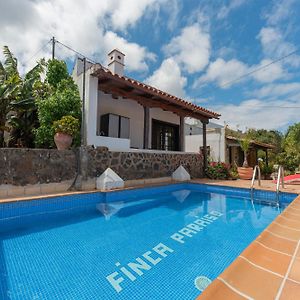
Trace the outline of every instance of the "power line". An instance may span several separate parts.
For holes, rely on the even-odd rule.
[[[291,52],[288,54],[270,62],[270,63],[264,65],[247,73],[244,74],[237,78],[227,82],[220,86],[221,88],[225,86],[229,85],[234,82],[238,81],[246,77],[262,70],[267,68],[271,65],[283,60],[288,57],[294,54],[300,50],[298,49],[294,50],[296,51]]]
[[[92,63],[96,64],[97,62],[83,54],[77,51],[69,46],[68,46],[61,42],[57,40],[55,40],[55,42],[61,45],[71,51],[75,53],[80,56],[85,58]]]
[[[244,78],[249,76],[253,74],[269,67],[269,66],[279,62],[293,55],[300,50],[298,49],[295,50],[281,57],[270,62],[269,63],[255,69],[242,75],[219,86],[219,88],[225,87],[232,84],[233,83],[239,81]],[[209,92],[200,95],[200,97],[203,97],[209,94]],[[215,89],[211,88],[212,91],[215,91],[213,90]]]
[[[22,63],[22,66],[24,66],[29,62],[47,46],[52,40],[51,38],[50,40],[45,43],[37,52],[32,55],[29,59]]]

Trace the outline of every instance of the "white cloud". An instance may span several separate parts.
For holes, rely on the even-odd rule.
[[[298,100],[292,100],[288,99],[284,100],[270,100],[270,101],[255,99],[246,100],[238,104],[232,104],[216,106],[213,109],[217,111],[222,115],[218,123],[223,124],[224,122],[235,129],[238,125],[240,129],[251,128],[277,129],[281,129],[291,124],[299,121],[299,110],[292,107],[300,107],[300,101],[298,97]],[[281,108],[285,106],[289,108]]]
[[[287,20],[293,12],[292,6],[296,3],[296,0],[285,0],[283,1],[274,1],[274,4],[271,10],[265,14],[265,17],[267,21],[270,25],[277,25],[281,22]]]
[[[258,65],[251,67],[249,71],[251,72],[251,70],[256,70],[260,69],[260,70],[252,74],[252,77],[256,80],[263,83],[270,82],[272,82],[278,79],[283,79],[286,75],[284,70],[283,69],[281,64],[279,63],[270,64],[272,61],[268,59],[264,59]]]
[[[109,1],[87,0],[83,2],[80,0],[64,0],[22,1],[13,0],[9,1],[0,1],[0,24],[1,30],[0,41],[0,45],[8,45],[21,62],[25,62],[45,43],[53,36],[88,56],[92,56],[98,58],[102,63],[106,64],[106,55],[108,51],[117,46],[126,53],[126,64],[129,70],[138,71],[145,71],[147,68],[147,59],[154,59],[154,55],[145,48],[136,43],[130,42],[123,38],[113,31],[109,30],[109,26],[118,30],[126,32],[127,27],[135,24],[146,11],[151,3],[156,2],[160,3],[160,0],[141,0],[137,2],[133,0],[115,0]],[[39,57],[35,58],[23,67],[26,69],[34,64],[35,59],[45,56],[49,58],[50,52],[50,44],[48,48],[39,53]],[[61,58],[72,57],[74,53],[63,50],[58,44],[57,49],[57,55]]]
[[[114,29],[123,29],[127,27],[135,24],[142,16],[147,8],[148,8],[156,2],[156,0],[127,0],[123,1],[115,0],[106,1],[111,2],[114,8],[111,12],[110,18]],[[98,1],[101,2],[105,2],[105,1]]]
[[[298,82],[293,82],[289,83],[271,84],[266,85],[259,89],[255,90],[251,92],[251,95],[260,98],[278,98],[282,97],[286,98],[287,97],[291,97],[300,95],[300,83]]]
[[[231,11],[238,8],[244,4],[245,2],[246,4],[246,0],[231,0],[228,5],[223,5],[219,10],[217,16],[218,19],[223,19],[227,17]]]
[[[144,81],[152,86],[153,86],[176,96],[180,97],[185,98],[185,94],[184,89],[187,83],[187,79],[182,75],[179,67],[177,62],[173,58],[169,58],[164,60],[159,68],[148,78]]]
[[[239,83],[248,79],[254,79],[259,82],[264,83],[268,82],[272,82],[278,79],[283,79],[286,75],[282,67],[279,63],[269,65],[272,61],[266,59],[262,60],[258,65],[249,66],[239,60],[233,59],[226,61],[222,58],[218,58],[218,59],[210,63],[207,69],[205,74],[195,81],[194,88],[198,88],[205,84],[209,82],[215,82],[219,87],[224,88],[228,88],[233,85]],[[266,68],[263,67],[268,65]]]
[[[296,50],[296,47],[292,43],[286,42],[283,35],[279,29],[274,27],[263,27],[260,32],[258,36],[260,40],[262,47],[265,56],[273,59],[277,59],[290,53]],[[284,63],[286,63],[294,67],[300,66],[300,56],[295,54],[291,56],[284,59]]]
[[[168,45],[164,46],[164,50],[167,56],[172,56],[183,68],[183,69],[189,73],[193,73],[198,72],[204,69],[209,62],[210,52],[210,37],[208,33],[203,31],[201,27],[197,24],[193,24],[193,25],[183,28],[180,34],[172,39]]]
[[[221,87],[226,88],[230,87],[230,84],[226,84],[229,82],[244,74],[248,71],[248,66],[245,64],[235,59],[227,61],[219,57],[218,59],[211,63],[207,69],[206,74],[202,76],[195,82],[194,87],[198,87],[205,83],[214,81]]]

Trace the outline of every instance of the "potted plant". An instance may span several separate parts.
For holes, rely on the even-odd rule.
[[[233,180],[237,180],[239,177],[238,171],[237,168],[236,162],[234,162],[234,163],[230,169],[229,171],[229,175],[230,175],[229,179]]]
[[[242,139],[239,142],[243,152],[244,152],[244,161],[242,167],[238,167],[238,172],[240,180],[241,179],[251,179],[253,175],[253,170],[250,166],[249,168],[247,157],[251,142],[250,138],[246,136]]]
[[[263,175],[265,180],[271,180],[271,175],[273,172],[273,167],[271,166],[269,166],[265,164],[262,167],[262,175]]]
[[[63,116],[62,119],[58,120],[59,121],[54,121],[53,126],[55,133],[54,137],[54,141],[56,145],[58,150],[65,150],[69,148],[72,144],[73,140],[73,136],[78,132],[79,128],[79,120],[73,117],[73,116],[67,115],[69,116]]]

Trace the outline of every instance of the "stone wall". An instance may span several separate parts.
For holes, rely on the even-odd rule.
[[[72,150],[60,151],[52,149],[33,149],[11,148],[0,148],[0,184],[6,184],[21,185],[41,183],[58,182],[66,180],[73,179],[76,173],[76,158],[75,154]]]
[[[95,149],[91,147],[84,148],[82,159],[82,171],[86,178],[91,178],[99,176],[109,166],[125,180],[154,178],[170,176],[175,169],[181,164],[188,170],[192,177],[197,178],[202,178],[203,160],[201,154],[165,153],[139,152],[111,152],[106,148],[101,147]],[[0,184],[6,184],[21,185],[42,183],[57,182],[74,179],[76,175],[77,165],[77,156],[75,151],[69,150],[63,151],[43,149],[30,149],[0,148]]]
[[[203,160],[201,154],[177,153],[179,154],[165,153],[139,152],[111,152],[106,149],[108,148],[87,148],[88,166],[88,177],[95,177],[101,175],[109,165],[122,179],[126,180],[163,177],[170,176],[180,164],[185,167],[192,177],[197,178],[203,177]]]

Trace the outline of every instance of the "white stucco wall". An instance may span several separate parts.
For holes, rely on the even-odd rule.
[[[90,75],[91,71],[87,70],[86,75],[85,112],[86,134],[86,139],[87,145],[101,146],[105,146],[114,151],[125,151],[134,148],[143,149],[144,140],[144,108],[134,100],[119,98],[114,100],[110,94],[106,94],[98,90],[98,78]],[[100,136],[100,117],[108,113],[112,113],[130,118],[130,139],[125,139],[113,138]],[[149,144],[151,148],[152,124],[152,119],[155,119],[178,125],[180,124],[180,117],[171,112],[165,111],[158,108],[150,108],[149,115],[150,121],[149,140]],[[82,99],[82,74],[78,75],[76,70],[77,66],[76,66],[72,75],[74,80],[78,85],[81,97]]]
[[[98,93],[98,133],[100,128],[100,116],[104,115],[108,113],[112,113],[126,117],[130,118],[130,147],[135,148],[143,148],[144,118],[144,108],[135,101],[121,98],[117,99],[113,99],[110,94],[106,94],[100,91]]]
[[[226,158],[225,147],[225,131],[226,130],[222,129],[215,132],[212,132],[208,131],[207,134],[207,146],[210,146],[210,154],[211,158],[215,161],[218,161],[225,162]],[[186,151],[189,152],[199,152],[200,147],[204,146],[203,145],[203,139],[202,134],[200,135],[186,135],[186,141],[185,139],[186,147]]]

